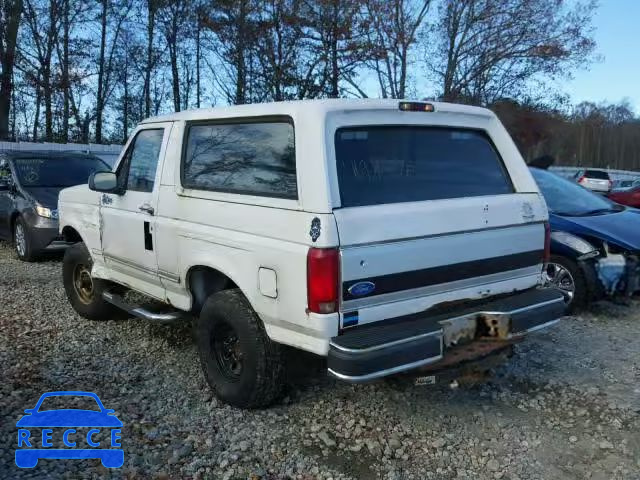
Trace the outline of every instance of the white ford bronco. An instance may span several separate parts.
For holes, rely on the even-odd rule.
[[[158,322],[194,317],[194,334],[206,378],[219,398],[233,405],[250,408],[271,404],[281,393],[286,366],[284,351],[289,346],[326,357],[329,374],[349,382],[361,382],[407,371],[451,364],[453,359],[470,359],[512,344],[527,333],[554,324],[564,313],[564,299],[560,291],[543,287],[542,267],[548,252],[549,233],[545,203],[514,143],[494,114],[486,109],[448,104],[383,100],[325,100],[274,103],[187,111],[145,120],[135,129],[113,171],[94,173],[88,185],[64,189],[59,198],[60,230],[66,241],[75,243],[66,252],[63,265],[64,284],[70,303],[83,318],[108,320],[123,312]],[[132,303],[130,289],[162,302],[163,310],[154,310]]]

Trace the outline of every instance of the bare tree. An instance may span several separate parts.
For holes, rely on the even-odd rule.
[[[320,82],[323,62],[321,58],[309,55],[307,49],[310,45],[304,36],[301,0],[264,0],[261,6],[258,27],[259,34],[256,39],[257,79],[264,99],[278,101],[305,98],[313,98],[321,94]]]
[[[196,51],[195,55],[196,81],[196,108],[201,108],[201,95],[202,91],[201,84],[201,49],[202,41],[201,43],[202,31],[202,10],[200,6],[196,6],[195,27],[196,32],[195,37],[195,45]]]
[[[22,0],[0,0],[0,65],[2,69],[0,73],[0,140],[9,139],[9,124],[11,103],[13,82],[13,75],[18,32],[23,4]]]
[[[362,2],[355,0],[303,0],[301,16],[305,30],[305,39],[309,42],[308,55],[322,66],[321,84],[328,97],[335,98],[341,96],[341,82],[344,81],[353,87],[357,86],[358,68],[362,66],[366,60],[367,50],[366,35],[359,20],[359,13]],[[357,87],[358,92],[363,94],[362,90]]]
[[[157,15],[169,54],[169,58],[171,70],[174,111],[179,112],[182,107],[178,55],[179,57],[180,39],[187,36],[187,29],[190,13],[192,6],[190,1],[183,0],[179,2],[165,1],[157,11]]]
[[[90,11],[91,5],[73,0],[62,0],[61,7],[61,33],[58,37],[58,42],[56,46],[56,54],[58,62],[60,78],[56,88],[62,93],[61,111],[57,113],[62,119],[59,130],[58,138],[63,142],[68,142],[73,134],[77,139],[82,121],[82,114],[78,111],[75,97],[80,95],[85,88],[83,82],[89,78],[87,71],[90,57],[92,44],[90,40],[78,35],[77,31],[89,21],[87,15]],[[72,118],[75,124],[71,125]]]
[[[370,65],[377,77],[382,98],[405,98],[407,85],[408,69],[411,60],[409,56],[417,40],[417,34],[423,24],[430,6],[431,0],[414,1],[410,0],[366,0],[366,21],[368,25],[369,44],[372,51],[372,57]]]
[[[100,6],[100,40],[99,45],[98,68],[95,117],[96,121],[95,128],[95,143],[103,143],[103,119],[105,107],[113,90],[115,73],[113,68],[117,51],[119,35],[121,35],[123,26],[133,6],[131,0],[116,1],[112,4],[109,0],[99,0]],[[111,31],[108,37],[109,26]]]
[[[596,5],[594,0],[570,3],[566,0],[445,0],[441,6],[436,48],[430,51],[429,65],[441,89],[441,95],[445,100],[478,103],[488,103],[503,96],[518,96],[532,78],[541,74],[548,78],[565,75],[573,68],[587,64],[595,46],[592,36],[591,19]]]
[[[60,31],[62,6],[62,0],[39,1],[35,0],[24,0],[24,21],[26,29],[26,42],[20,44],[20,62],[18,67],[30,77],[36,90],[36,115],[33,127],[33,136],[36,141],[38,137],[39,112],[41,102],[44,102],[45,116],[45,141],[53,141],[53,95],[56,88],[53,65],[54,57]]]
[[[258,0],[218,0],[211,5],[210,14],[202,18],[203,25],[215,34],[217,41],[215,50],[218,58],[218,63],[213,67],[214,79],[228,102],[232,104],[243,104],[251,101],[251,80],[253,56],[256,34],[256,13],[258,9]],[[217,74],[215,70],[217,66],[221,67],[223,75]]]
[[[156,60],[154,53],[154,38],[155,32],[156,14],[158,7],[158,0],[147,0],[146,38],[147,42],[146,55],[146,64],[144,74],[145,117],[149,117],[151,114],[151,78],[153,70],[155,66]]]

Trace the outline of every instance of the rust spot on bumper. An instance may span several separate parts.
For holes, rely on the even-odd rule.
[[[471,343],[447,349],[445,352],[444,358],[440,361],[418,369],[419,372],[434,371],[453,366],[456,366],[469,361],[476,361],[520,342],[523,339],[511,339],[507,340],[488,338],[480,338]]]

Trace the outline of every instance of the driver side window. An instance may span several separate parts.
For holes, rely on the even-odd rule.
[[[130,146],[122,163],[117,171],[118,183],[124,189],[128,191],[152,192],[154,186],[157,167],[164,134],[164,129],[151,129],[139,131]]]

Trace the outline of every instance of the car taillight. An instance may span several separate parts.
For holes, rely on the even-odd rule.
[[[548,221],[544,222],[545,234],[544,245],[543,262],[547,264],[550,260],[551,253],[550,249],[551,235],[551,229]]]
[[[583,177],[582,175],[578,180],[577,184],[578,183],[582,183],[585,179],[584,175]]]
[[[608,180],[609,187],[608,187],[610,191],[612,188],[613,184],[611,180]]]
[[[307,257],[307,281],[308,311],[315,313],[326,314],[333,313],[338,311],[339,296],[339,254],[338,249],[332,248],[330,249],[310,248]]]

